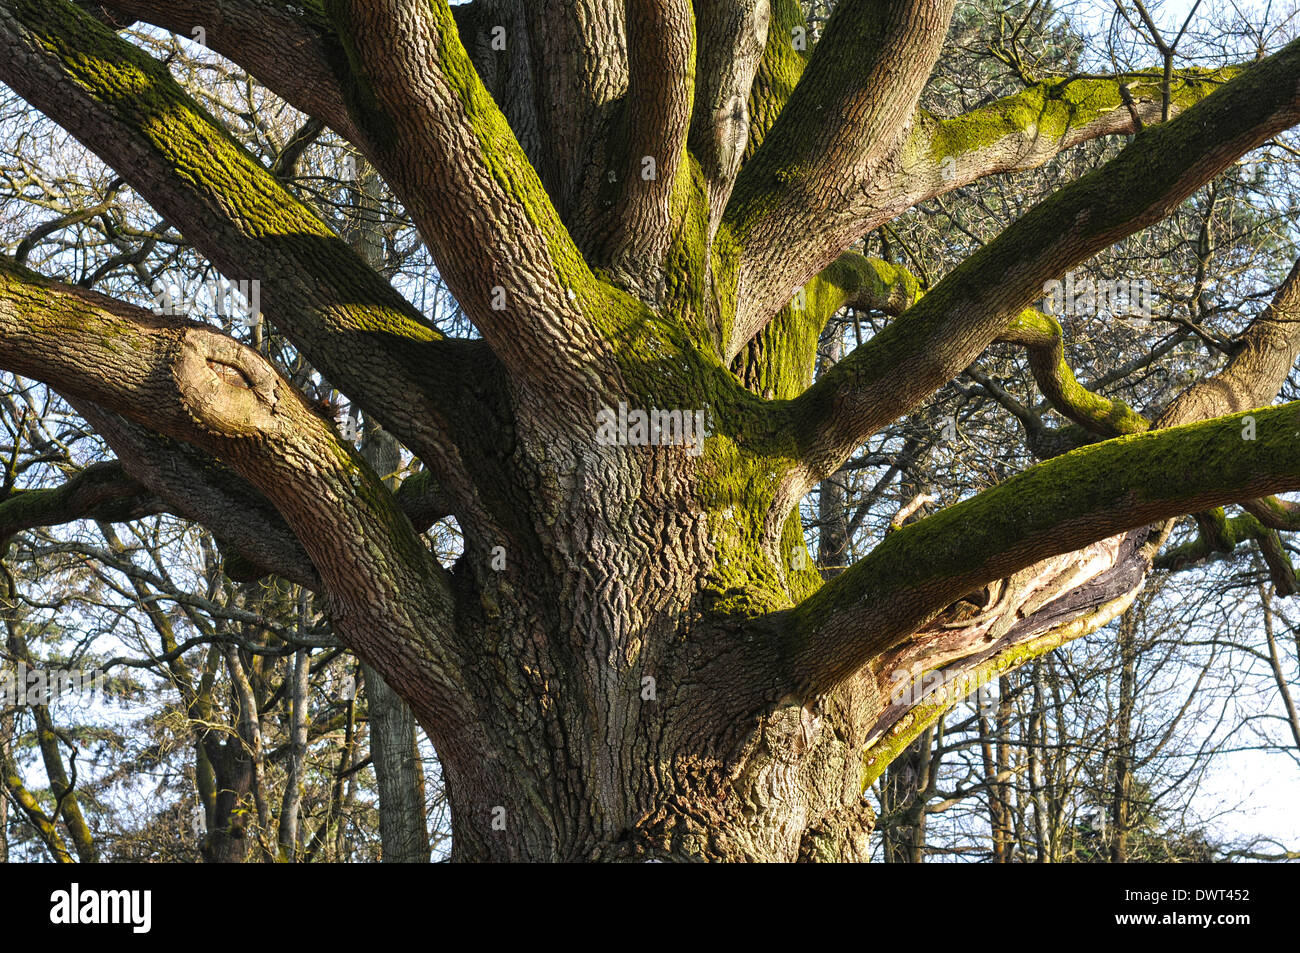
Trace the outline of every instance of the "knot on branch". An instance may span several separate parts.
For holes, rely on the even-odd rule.
[[[179,358],[174,366],[174,375],[186,411],[197,424],[216,434],[230,437],[253,436],[274,427],[280,396],[280,378],[266,361],[250,349],[229,338],[201,328],[188,328],[182,336]]]

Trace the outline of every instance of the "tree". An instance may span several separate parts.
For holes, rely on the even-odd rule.
[[[117,514],[146,499],[212,531],[234,579],[278,575],[320,595],[336,634],[407,703],[437,748],[451,802],[455,859],[853,859],[865,857],[873,819],[861,792],[950,705],[952,689],[992,679],[1116,618],[1134,598],[1175,517],[1192,513],[1218,546],[1296,526],[1291,503],[1269,495],[1300,488],[1297,405],[1271,406],[1300,348],[1294,317],[1300,266],[1241,337],[1222,371],[1147,415],[1083,387],[1063,360],[1063,328],[1031,305],[1072,268],[1162,218],[1247,153],[1300,121],[1300,43],[1248,66],[1038,77],[1017,58],[1024,88],[949,118],[919,103],[943,47],[953,0],[841,1],[815,33],[794,0],[579,0],[559,2],[176,0],[0,0],[0,79],[95,152],[231,281],[258,281],[265,318],[309,365],[423,464],[399,486],[311,403],[288,368],[223,332],[0,262],[0,367],[53,386],[114,449],[119,461],[51,495],[16,497],[23,527]],[[1071,426],[1031,432],[1044,462],[926,518],[898,524],[874,549],[825,583],[806,550],[797,505],[879,431],[922,406],[997,341],[1025,349],[1038,387]],[[447,337],[270,168],[256,161],[160,62],[116,32],[137,20],[206,44],[363,155],[406,208],[475,335]],[[987,177],[1035,167],[1090,139],[1132,136],[1114,160],[1062,186],[925,289],[905,268],[854,251],[862,238],[922,202]],[[821,330],[846,305],[893,318],[813,381]],[[449,513],[464,533],[463,555],[444,567],[421,533]],[[1240,502],[1247,513],[1229,524],[1220,507]]]

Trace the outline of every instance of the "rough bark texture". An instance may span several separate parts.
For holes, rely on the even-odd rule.
[[[926,116],[916,102],[942,43],[952,0],[841,1],[820,42],[801,49],[794,1],[479,2],[454,10],[442,0],[114,3],[105,6],[167,28],[206,23],[215,46],[280,95],[353,141],[407,208],[479,338],[445,340],[356,252],[237,145],[160,65],[65,0],[0,0],[0,78],[109,162],[227,275],[260,277],[266,315],[325,376],[422,461],[428,474],[392,491],[382,466],[341,439],[267,360],[209,327],[164,319],[0,261],[0,367],[47,382],[76,403],[123,459],[46,495],[0,502],[0,532],[87,515],[112,519],[162,506],[204,523],[254,570],[281,572],[322,593],[338,634],[411,709],[442,759],[459,860],[864,860],[874,820],[862,791],[952,703],[944,694],[897,695],[914,675],[939,672],[945,683],[986,681],[1114,618],[1133,598],[1163,537],[1150,524],[1300,486],[1294,405],[1252,412],[1258,438],[1244,443],[1239,412],[1271,401],[1298,345],[1272,315],[1212,393],[1189,395],[1156,426],[1081,389],[1063,364],[1059,329],[1024,314],[1047,280],[1160,217],[1244,153],[1300,119],[1300,44],[1245,70],[1179,80],[1175,119],[1143,130],[1117,159],[1044,202],[922,296],[911,275],[848,251],[867,230],[959,181],[1036,164],[1085,138],[1131,131],[1156,100],[1112,81],[1052,82],[957,121]],[[897,532],[824,585],[805,550],[796,503],[883,425],[914,410],[998,339],[1028,346],[1045,393],[1100,439]],[[846,304],[899,317],[812,383],[818,341],[829,317]],[[465,555],[447,572],[418,533],[449,512],[465,532]],[[227,767],[222,796],[248,788],[255,757]],[[664,411],[659,432],[638,432],[630,412]],[[255,30],[285,38],[292,53],[247,41]],[[237,855],[238,831],[225,830],[209,851]],[[388,728],[377,724],[376,758],[389,759]],[[393,728],[399,763],[411,731]],[[1258,508],[1283,523],[1289,514],[1264,500]]]

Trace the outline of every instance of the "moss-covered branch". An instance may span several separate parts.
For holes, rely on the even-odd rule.
[[[48,489],[16,490],[7,496],[0,496],[0,552],[4,547],[9,537],[20,531],[42,526],[58,525],[82,519],[93,519],[111,522],[135,519],[164,511],[163,504],[139,482],[127,474],[119,462],[114,461],[91,465],[73,475],[60,485]]]
[[[1064,355],[1064,336],[1060,324],[1052,316],[1028,308],[1016,316],[998,340],[1023,346],[1027,349],[1031,369],[1043,394],[1057,411],[1094,434],[1109,437],[1143,432],[1150,428],[1150,422],[1119,399],[1110,399],[1089,390],[1078,382]]]
[[[365,141],[346,108],[343,92],[331,71],[320,31],[326,26],[321,16],[312,16],[310,3],[295,11],[287,4],[271,3],[264,0],[114,0],[103,5],[110,9],[193,40],[201,27],[203,44],[240,66],[300,111],[322,120],[343,137],[362,146]]]
[[[168,69],[65,0],[12,0],[0,7],[0,78],[77,137],[128,180],[232,280],[259,280],[263,310],[328,379],[379,420],[454,484],[456,468],[437,390],[443,379],[428,372],[439,363],[439,338],[417,311],[307,207],[293,197],[175,82]]]
[[[349,108],[375,148],[371,159],[408,208],[453,294],[509,371],[520,379],[544,378],[558,399],[590,387],[590,367],[608,357],[608,334],[627,329],[639,315],[608,283],[597,278],[578,249],[506,119],[483,84],[466,51],[446,0],[423,3],[328,0],[326,5],[342,46],[335,65],[349,94]],[[661,172],[673,183],[671,168]]]
[[[958,266],[898,319],[826,374],[795,403],[806,422],[805,457],[819,473],[829,473],[876,430],[914,408],[971,363],[1042,292],[1043,284],[1118,240],[1154,222],[1242,154],[1300,120],[1300,45],[1298,41],[1247,71],[1171,121],[1146,131],[1110,163],[1059,190]]]
[[[856,252],[846,252],[824,269],[811,284],[816,295],[823,296],[822,310],[828,318],[841,308],[849,307],[864,311],[874,310],[888,315],[897,316],[905,311],[922,296],[920,281],[906,268],[879,259],[869,258]]]
[[[1112,77],[1074,77],[1050,79],[961,116],[940,120],[921,110],[912,117],[910,132],[891,161],[874,169],[872,178],[856,188],[844,188],[838,206],[806,224],[809,234],[817,237],[803,247],[783,243],[778,251],[797,271],[791,285],[774,287],[772,307],[779,307],[793,286],[863,234],[925,200],[994,173],[1037,167],[1067,148],[1097,137],[1137,132],[1162,119],[1165,75],[1157,69]],[[1214,70],[1191,69],[1175,72],[1170,78],[1170,115],[1176,115],[1242,72],[1244,67],[1232,66]],[[743,319],[736,333],[762,325],[763,313]],[[765,285],[778,274],[768,269],[756,280]],[[779,189],[765,200],[776,204]],[[737,223],[737,234],[748,234]]]
[[[1130,135],[1161,121],[1164,111],[1164,71],[1158,68],[1110,77],[1071,77],[1046,79],[1017,93],[952,118],[939,119],[920,111],[907,146],[907,171],[912,189],[925,188],[928,196],[952,190],[987,175],[1037,167],[1064,150],[1093,139],[1115,135]],[[1174,117],[1244,71],[1241,65],[1214,69],[1191,68],[1175,71],[1169,80],[1170,115]]]
[[[824,691],[909,635],[946,606],[975,589],[1039,561],[1153,522],[1275,492],[1300,489],[1300,404],[1293,403],[1243,414],[1108,440],[1047,461],[975,497],[891,534],[869,555],[799,606],[784,623],[791,683],[810,693]]]
[[[861,0],[847,0],[837,5],[792,94],[759,147],[741,170],[722,221],[744,249],[739,272],[739,306],[726,356],[733,356],[790,298],[795,288],[850,245],[857,215],[851,197],[863,194],[880,166],[900,145],[921,91],[940,50],[952,8],[950,0],[881,5]],[[797,38],[774,30],[770,42],[795,44]]]
[[[743,159],[747,162],[762,144],[792,95],[807,65],[812,45],[806,21],[799,0],[770,0],[770,20],[763,52],[755,75],[748,102],[749,128]],[[805,42],[795,42],[802,36]]]

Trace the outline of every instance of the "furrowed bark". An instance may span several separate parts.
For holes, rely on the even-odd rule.
[[[327,47],[320,34],[328,26],[322,17],[312,15],[310,5],[304,5],[301,13],[291,12],[287,5],[266,0],[112,0],[102,6],[193,40],[199,38],[209,48],[236,63],[300,111],[320,119],[346,139],[363,145],[364,139],[347,110],[343,93],[329,65]]]
[[[206,326],[158,317],[103,296],[0,269],[0,354],[6,369],[40,380],[78,400],[87,400],[201,448],[224,461],[271,500],[302,543],[325,584],[330,614],[338,631],[359,654],[397,684],[434,725],[443,717],[454,720],[453,701],[460,695],[451,644],[452,597],[442,571],[372,471],[258,354]]]
[[[837,6],[791,97],[762,144],[742,169],[723,219],[743,249],[737,279],[739,302],[726,353],[729,360],[791,296],[796,288],[851,244],[861,233],[851,197],[863,191],[905,139],[920,93],[939,54],[953,4],[950,0],[902,2],[884,8],[864,0],[846,0]]]
[[[437,471],[445,487],[460,489],[462,502],[470,497],[439,407],[429,395],[437,393],[440,337],[396,291],[370,268],[310,210],[294,198],[175,83],[165,67],[65,1],[6,0],[0,7],[0,77],[118,170],[231,279],[261,281],[264,309],[274,322],[332,382],[378,418]]]
[[[711,241],[717,229],[747,149],[751,122],[749,103],[754,81],[766,48],[771,20],[770,0],[694,0],[697,40],[697,70],[694,109],[689,132],[689,150],[699,159],[707,186],[710,211],[708,237]]]
[[[684,208],[673,198],[683,177],[690,174],[682,167],[694,100],[696,47],[695,23],[691,0],[627,0],[627,26],[629,77],[624,124],[627,139],[620,150],[622,163],[610,168],[617,180],[615,196],[603,213],[604,223],[594,249],[594,263],[602,264],[643,298],[655,298],[653,289]]]
[[[480,80],[464,48],[445,0],[385,0],[375,3],[333,0],[327,5],[346,51],[353,114],[375,144],[374,163],[409,209],[453,294],[518,384],[537,380],[540,372],[557,395],[586,395],[590,389],[589,369],[609,359],[605,337],[598,330],[590,313],[604,308],[616,317],[626,314],[626,307],[611,308],[611,288],[591,273],[504,118]]]
[[[592,234],[599,217],[599,195],[604,187],[612,143],[610,139],[621,113],[629,79],[626,31],[626,4],[621,0],[535,0],[514,11],[521,41],[509,47],[511,76],[498,76],[492,86],[517,136],[522,130],[515,117],[526,110],[535,114],[535,151],[524,135],[519,135],[552,201],[584,254],[593,251]],[[492,22],[504,23],[512,11],[498,8]],[[521,62],[520,47],[526,47],[526,61]]]

